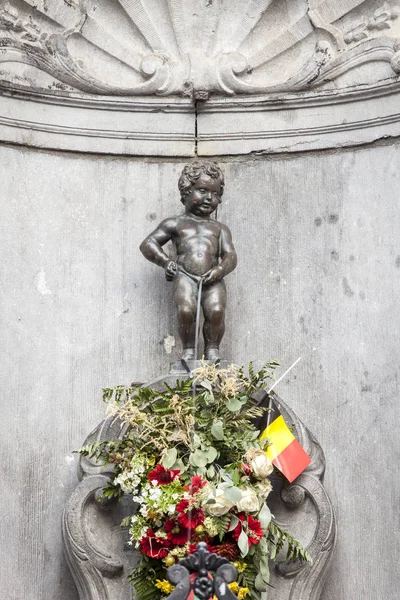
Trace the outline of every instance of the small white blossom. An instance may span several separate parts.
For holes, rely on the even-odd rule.
[[[153,500],[155,500],[160,498],[162,494],[162,490],[159,488],[157,488],[150,491],[150,498]]]

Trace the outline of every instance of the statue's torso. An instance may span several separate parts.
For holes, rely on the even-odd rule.
[[[219,222],[212,220],[196,220],[186,215],[183,215],[177,219],[176,233],[173,238],[177,254],[177,263],[185,269],[188,273],[199,276],[203,275],[218,264],[220,253],[220,236],[222,227]]]

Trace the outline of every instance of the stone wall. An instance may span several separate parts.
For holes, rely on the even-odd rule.
[[[398,444],[398,343],[400,324],[398,313],[400,255],[398,193],[400,182],[400,149],[397,140],[356,149],[220,159],[226,175],[226,190],[218,216],[231,227],[239,256],[238,269],[228,277],[229,317],[222,353],[238,364],[278,357],[284,368],[301,355],[304,359],[278,390],[320,441],[327,455],[326,487],[336,509],[339,537],[332,570],[321,600],[396,599],[398,587]],[[145,261],[138,251],[138,243],[160,219],[181,210],[176,186],[183,159],[124,158],[51,152],[1,145],[3,208],[0,224],[3,262],[2,274],[3,352],[2,370],[3,416],[1,421],[3,498],[0,509],[0,536],[3,546],[0,578],[3,597],[9,600],[79,600],[62,555],[60,527],[62,509],[76,483],[76,459],[71,453],[103,418],[101,386],[148,380],[167,371],[169,362],[178,357],[179,341],[169,354],[174,327],[171,293],[161,270]]]

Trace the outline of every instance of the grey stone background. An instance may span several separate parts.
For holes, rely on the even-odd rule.
[[[400,148],[396,139],[390,143],[348,150],[236,159],[220,158],[226,177],[226,190],[218,217],[231,227],[239,256],[238,269],[228,277],[229,315],[222,353],[237,364],[279,358],[284,369],[300,355],[304,359],[277,390],[322,443],[327,458],[326,487],[336,509],[339,537],[331,573],[321,600],[398,599],[399,514],[398,375],[399,370],[400,218],[398,195],[400,180]],[[60,525],[63,506],[76,484],[76,458],[70,453],[104,417],[100,387],[150,379],[167,371],[169,362],[178,357],[179,342],[170,355],[164,338],[175,334],[171,292],[161,270],[145,261],[137,249],[141,240],[162,218],[181,211],[176,182],[184,161],[135,159],[45,152],[2,145],[0,151],[2,169],[1,268],[2,360],[1,480],[3,492],[0,507],[0,584],[4,600],[77,600],[77,593],[62,556]]]

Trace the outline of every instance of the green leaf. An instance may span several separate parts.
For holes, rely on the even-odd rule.
[[[210,465],[207,470],[207,476],[209,479],[213,479],[215,475],[215,469],[213,465]]]
[[[268,583],[269,581],[270,574],[269,570],[268,559],[267,555],[263,554],[260,557],[260,563],[259,567],[260,571],[260,574],[265,583]]]
[[[170,448],[164,455],[161,461],[161,463],[164,467],[166,469],[171,469],[177,459],[177,452],[176,448]]]
[[[193,436],[193,440],[192,440],[194,448],[199,448],[201,445],[201,439],[198,434],[194,433]]]
[[[212,393],[212,385],[209,380],[204,380],[199,384],[210,392]]]
[[[266,591],[267,589],[267,584],[264,580],[260,571],[260,573],[257,574],[255,581],[255,586],[256,590],[261,591]]]
[[[267,529],[271,521],[271,513],[269,508],[265,502],[264,502],[259,513],[258,512],[257,519],[259,520],[264,531]]]
[[[277,552],[276,551],[276,545],[272,542],[271,541],[269,548],[269,556],[271,560],[274,560],[276,557]]]
[[[209,463],[213,463],[217,456],[218,456],[218,451],[213,447],[211,446],[207,449],[206,454],[208,462]]]
[[[240,481],[240,475],[238,470],[236,468],[232,473],[232,481],[235,486],[239,485]]]
[[[243,529],[238,539],[237,543],[241,553],[241,556],[244,557],[247,555],[249,547],[248,544],[248,537],[246,533],[245,533]]]
[[[180,470],[182,474],[186,469],[186,467],[182,460],[180,458],[176,460],[176,462],[172,465],[171,469],[176,470]]]
[[[236,398],[233,398],[227,402],[226,407],[229,411],[234,412],[235,412],[239,411],[242,407],[242,402],[240,402],[240,400]]]
[[[190,461],[193,466],[200,467],[204,467],[210,462],[207,453],[199,449],[198,448],[195,452],[190,455]]]
[[[236,515],[232,515],[232,517],[228,530],[228,532],[230,532],[234,530],[239,522],[239,520],[237,516]]]
[[[241,500],[242,496],[242,493],[240,489],[235,486],[231,486],[224,489],[224,494],[225,498],[226,498],[232,502],[235,503]]]
[[[221,469],[220,472],[221,477],[223,481],[228,483],[230,486],[233,485],[232,477],[231,476],[229,472],[228,474],[225,470]]]
[[[218,421],[214,423],[213,424],[211,428],[211,433],[214,438],[218,440],[224,440],[225,435],[224,437],[223,425],[222,421]]]

